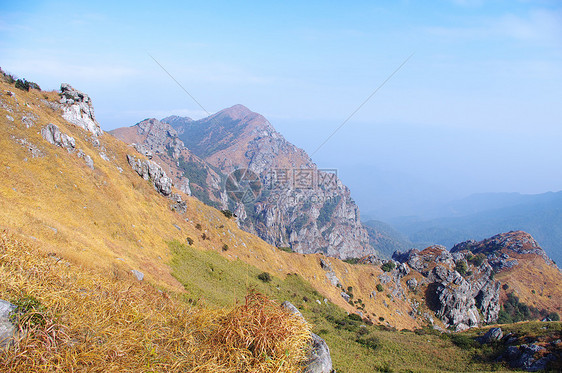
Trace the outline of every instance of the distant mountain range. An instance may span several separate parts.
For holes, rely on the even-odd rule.
[[[428,213],[426,218],[412,217],[398,218],[391,221],[392,226],[402,233],[417,247],[423,248],[430,244],[441,244],[450,248],[456,243],[470,239],[480,240],[500,232],[505,232],[515,230],[522,230],[528,232],[536,239],[555,262],[562,263],[562,192],[551,192],[543,194],[529,195],[514,193],[500,193],[478,194],[441,206]]]

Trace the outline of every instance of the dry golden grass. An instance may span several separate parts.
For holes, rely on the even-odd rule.
[[[0,234],[0,298],[16,302],[22,299],[37,299],[42,306],[30,309],[43,320],[34,324],[20,322],[21,341],[0,353],[0,371],[11,372],[72,371],[127,372],[155,371],[163,372],[300,372],[309,337],[309,326],[274,302],[261,295],[252,293],[247,296],[245,303],[230,310],[216,310],[196,309],[148,285],[124,278],[118,273],[105,276],[42,253],[37,249],[3,230]]]

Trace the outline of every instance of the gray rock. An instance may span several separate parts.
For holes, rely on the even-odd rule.
[[[59,146],[71,151],[76,148],[75,140],[74,138],[63,133],[60,130],[55,124],[49,123],[47,126],[41,129],[41,134],[45,140],[54,145]]]
[[[88,95],[81,92],[73,88],[69,84],[63,83],[61,85],[61,101],[60,99],[61,108],[63,112],[62,117],[69,122],[82,128],[90,132],[96,136],[100,136],[103,132],[95,118],[93,106],[91,100]]]
[[[137,270],[131,270],[132,274],[138,279],[136,280],[142,281],[144,277],[144,274],[141,272]]]
[[[406,284],[411,291],[415,291],[418,285],[418,281],[414,278],[412,278],[408,280],[407,279]]]
[[[4,300],[0,300],[0,348],[3,348],[13,343],[15,336],[17,332],[17,328],[10,319],[10,314],[16,310],[16,306]]]
[[[167,177],[166,173],[164,171],[159,165],[152,161],[148,160],[144,161],[133,156],[127,155],[128,162],[136,173],[142,177],[146,180],[151,180],[153,184],[158,191],[165,196],[169,196],[172,191],[172,183],[171,179]]]
[[[502,328],[491,328],[483,336],[478,339],[479,342],[483,344],[501,340],[503,337],[503,333],[501,329]]]
[[[350,298],[350,297],[347,293],[342,291],[340,294],[345,301],[348,302],[349,302]]]
[[[307,373],[328,373],[332,372],[332,363],[329,349],[326,343],[322,338],[311,332],[311,346],[308,358],[304,372]],[[291,313],[296,314],[305,321],[305,320],[301,313],[291,302],[286,301],[282,303],[282,307],[286,308]]]
[[[332,363],[329,348],[326,343],[322,338],[315,334],[311,332],[312,338],[311,352],[304,371],[306,373],[328,373],[332,372]]]

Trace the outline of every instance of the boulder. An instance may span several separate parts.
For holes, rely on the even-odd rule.
[[[502,328],[491,328],[483,336],[478,339],[479,342],[483,344],[490,343],[494,341],[498,341],[502,339],[503,337],[503,333],[501,329]]]
[[[332,363],[329,349],[326,343],[322,338],[311,332],[311,346],[307,361],[305,365],[304,373],[328,373],[332,372]],[[291,313],[296,314],[305,320],[301,313],[292,303],[286,301],[282,303],[282,307],[286,308]]]
[[[17,331],[17,327],[11,322],[10,315],[16,310],[16,306],[4,300],[0,300],[0,349],[10,345],[14,341],[14,337]]]
[[[141,272],[137,270],[131,270],[132,274],[138,279],[136,280],[142,281],[144,277],[144,273]]]

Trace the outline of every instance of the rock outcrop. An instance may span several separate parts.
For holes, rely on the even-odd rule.
[[[395,253],[392,257],[403,263],[393,272],[397,277],[401,271],[403,276],[408,275],[408,267],[424,275],[427,286],[425,291],[427,304],[443,322],[447,326],[453,326],[458,331],[477,326],[483,323],[491,323],[497,320],[500,309],[500,283],[493,280],[493,269],[486,261],[477,266],[468,265],[465,255],[469,253],[458,253],[453,255],[442,246],[431,246],[421,251],[413,249],[406,253]],[[406,282],[410,290],[418,289],[419,284],[415,278]]]
[[[522,255],[535,255],[541,257],[548,265],[555,266],[556,265],[534,239],[530,234],[520,231],[511,231],[511,232],[499,234],[487,239],[478,242],[471,240],[460,243],[454,246],[451,250],[452,253],[459,252],[468,251],[474,254],[482,254],[486,255],[489,262],[496,271],[512,268],[518,264],[518,259]]]
[[[322,338],[311,332],[311,342],[309,355],[306,363],[304,373],[332,373],[332,363],[329,349],[326,343]],[[292,303],[286,301],[281,305],[291,313],[299,315],[302,319],[306,321],[301,313]]]
[[[41,133],[44,139],[51,144],[57,146],[61,147],[65,149],[70,153],[76,152],[78,157],[84,159],[86,165],[92,169],[94,169],[94,163],[91,157],[83,152],[81,149],[76,148],[76,142],[74,138],[60,131],[59,127],[51,123],[41,129]]]
[[[167,176],[163,169],[156,163],[149,160],[142,160],[130,155],[127,155],[127,159],[129,164],[137,174],[146,180],[151,180],[154,186],[159,192],[165,196],[170,196],[172,192],[172,183],[171,179]]]
[[[82,128],[90,132],[96,136],[100,136],[103,132],[95,118],[92,102],[88,95],[77,90],[66,83],[62,83],[60,89],[61,93],[60,106],[63,112],[62,117],[69,122]]]

